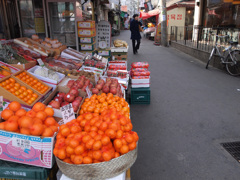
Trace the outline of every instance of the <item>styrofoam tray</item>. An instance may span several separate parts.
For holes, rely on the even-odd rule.
[[[57,73],[59,77],[59,81],[53,80],[54,79],[49,79],[49,78],[38,75],[33,72],[36,70],[36,69],[42,67],[40,66],[35,66],[28,70],[29,73],[41,80],[50,86],[54,88],[65,78],[65,75],[61,73],[57,72],[55,73]],[[43,68],[49,70],[45,67],[43,67]]]
[[[111,52],[128,52],[129,45],[127,48],[123,47],[111,47]]]

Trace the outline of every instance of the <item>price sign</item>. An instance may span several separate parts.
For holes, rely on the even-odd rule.
[[[38,59],[37,60],[40,66],[44,66],[44,63],[43,62],[40,58]]]
[[[68,104],[60,108],[63,118],[64,124],[66,124],[66,123],[71,121],[71,120],[75,119],[75,116],[72,104],[71,102],[70,104]]]
[[[90,97],[91,99],[92,93],[89,89],[87,85],[86,90],[87,93],[89,99]]]
[[[97,25],[97,44],[98,48],[110,48],[111,46],[111,24],[107,21],[100,21]]]
[[[22,149],[31,149],[31,141],[29,140],[17,138],[13,138],[12,143],[12,145],[16,147],[20,147]]]

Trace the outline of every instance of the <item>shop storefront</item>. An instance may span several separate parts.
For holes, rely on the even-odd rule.
[[[232,2],[215,1],[209,0],[205,2],[203,6],[203,23],[202,23],[204,27],[225,27],[236,28],[240,28],[240,2],[236,3]]]

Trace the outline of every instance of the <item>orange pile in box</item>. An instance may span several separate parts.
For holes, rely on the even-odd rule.
[[[59,125],[58,124],[52,116],[54,115],[54,111],[51,107],[46,107],[43,103],[39,102],[36,103],[30,111],[28,111],[28,112],[21,107],[20,103],[13,101],[8,106],[8,108],[3,110],[0,117],[6,121],[0,123],[0,129],[4,130],[23,134],[28,135],[41,136],[48,137],[52,137],[58,130]]]
[[[30,76],[25,72],[21,72],[23,73],[18,74],[16,77],[20,79],[20,80],[24,82],[39,92],[39,93],[44,94],[48,89],[49,88],[42,83],[36,79]]]
[[[137,147],[137,142],[139,138],[136,132],[132,131],[132,124],[130,119],[125,116],[125,112],[121,110],[118,111],[116,107],[112,107],[104,110],[100,113],[85,113],[79,116],[75,119],[66,124],[60,126],[60,128],[54,150],[53,152],[55,156],[67,163],[74,164],[86,164],[97,163],[111,160],[127,153],[133,150]]]
[[[128,104],[125,100],[124,98],[121,98],[117,96],[113,96],[112,92],[107,94],[103,93],[100,95],[93,94],[91,97],[92,98],[86,98],[84,102],[81,107],[80,114],[87,113],[85,112],[90,112],[99,113],[109,108],[115,107],[117,110],[118,111],[123,111],[128,118],[129,116],[130,109]]]
[[[16,82],[14,78],[9,78],[4,81],[0,83],[0,86],[4,88],[20,99],[21,99],[25,102],[30,105],[31,104],[38,98],[38,95],[31,90],[32,89],[28,89],[24,86],[21,86],[20,84]]]

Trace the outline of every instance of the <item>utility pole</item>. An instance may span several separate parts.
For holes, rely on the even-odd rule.
[[[166,46],[165,47],[168,45],[167,40],[167,15],[166,4],[166,0],[160,0],[160,12],[161,18],[159,18],[161,22],[161,42],[162,46]]]
[[[137,13],[139,13],[139,0],[137,0]]]

